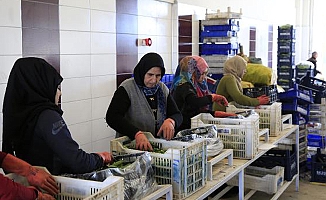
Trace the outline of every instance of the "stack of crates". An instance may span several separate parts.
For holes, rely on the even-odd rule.
[[[295,67],[295,78],[296,80],[300,79],[299,80],[303,77],[307,75],[311,76],[309,77],[314,77],[314,67],[313,63],[312,63],[308,61],[303,61],[301,62],[296,64]]]
[[[321,98],[321,104],[312,104],[311,107],[309,121],[307,124],[307,133],[308,131],[307,140],[307,144],[309,152],[307,156],[307,168],[311,170],[311,159],[312,155],[316,154],[318,148],[325,150],[326,148],[326,102],[325,98]]]
[[[245,188],[251,189],[252,190],[261,191],[269,194],[273,194],[277,192],[282,186],[284,182],[284,167],[278,166],[276,166],[270,169],[261,167],[251,166],[249,166],[245,168],[244,172],[244,176]],[[228,185],[237,186],[238,186],[239,180],[239,175],[236,175],[227,182]]]
[[[309,88],[302,86],[298,84],[293,84],[293,88],[292,88],[285,92],[279,94],[279,98],[282,103],[282,114],[292,114],[292,120],[293,124],[299,125],[299,165],[305,165],[306,160],[308,152],[307,151],[307,125],[311,111],[311,107],[313,104],[313,99],[312,92]],[[292,143],[295,143],[295,138],[292,138]]]
[[[166,74],[162,77],[161,81],[170,89],[172,85],[174,77],[174,74]]]
[[[310,89],[305,87],[298,84],[293,84],[293,88],[290,88],[288,91],[284,92],[278,94],[279,99],[282,103],[282,114],[292,114],[293,124],[299,125],[303,123],[301,122],[307,123],[309,119],[310,111],[310,105],[315,102],[313,100],[312,92]]]
[[[300,85],[302,85],[310,89],[311,89],[313,97],[314,103],[319,104],[321,103],[321,99],[326,97],[326,81],[318,79],[313,77],[307,76],[306,76],[299,80],[298,80]]]
[[[173,192],[173,199],[184,199],[204,187],[207,179],[207,145],[205,140],[199,140],[192,142],[170,141],[163,139],[155,139],[152,134],[146,132],[145,134],[148,139],[154,148],[156,148],[166,151],[163,153],[150,152],[152,163],[154,170],[154,176],[157,183],[161,185],[166,184],[171,184]],[[128,147],[133,144],[127,136],[122,136],[124,137],[117,138],[110,141],[110,146],[112,154],[114,155],[135,154],[144,152],[145,151],[136,150]]]
[[[253,165],[251,166],[256,166],[268,168],[270,169],[275,167],[276,166],[280,166],[284,167],[284,180],[289,181],[291,181],[296,174],[298,173],[297,166],[297,157],[295,144],[293,144],[292,146],[291,144],[291,149],[272,149],[268,151],[251,164]]]
[[[277,63],[277,72],[278,78],[277,83],[286,90],[290,89],[295,79],[294,69],[295,55],[295,30],[292,25],[286,25],[284,26],[279,26],[278,29],[278,42]]]
[[[252,114],[245,119],[219,118],[215,118],[209,113],[201,113],[191,119],[191,128],[195,128],[210,125],[216,125],[218,135],[222,141],[225,149],[233,149],[233,157],[243,159],[251,159],[255,157],[258,153],[259,139],[259,114]]]
[[[316,154],[312,156],[311,161],[311,182],[324,183],[326,183],[326,154],[322,154],[320,149],[318,149]]]
[[[206,61],[210,67],[209,73],[216,74],[223,74],[223,65],[226,60],[230,57],[235,56],[238,52],[239,46],[238,41],[237,34],[239,30],[239,21],[237,20],[241,18],[241,13],[234,13],[230,12],[230,8],[228,8],[228,13],[223,13],[219,12],[215,14],[206,14],[205,20],[200,20],[200,43],[199,50],[200,54]]]

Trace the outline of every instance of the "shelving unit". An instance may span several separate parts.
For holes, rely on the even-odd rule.
[[[212,181],[207,181],[206,185],[200,190],[196,192],[192,195],[187,198],[190,199],[204,199],[211,194],[234,176],[239,175],[239,200],[248,199],[255,193],[254,189],[245,195],[244,192],[244,169],[264,154],[275,145],[292,134],[294,134],[295,138],[296,144],[299,144],[299,125],[286,125],[287,129],[283,130],[278,136],[274,137],[270,137],[268,143],[263,146],[265,147],[260,149],[258,154],[254,158],[249,160],[239,159],[233,159],[233,166],[229,166],[227,163],[222,165],[218,168],[214,168],[214,175]],[[296,182],[296,190],[299,191],[299,178],[298,174],[293,176],[292,181],[285,181],[282,187],[278,191],[272,198],[274,200],[278,199],[290,184],[294,181]],[[217,196],[215,196],[216,199],[228,191],[232,187],[227,187],[226,190],[221,191]],[[299,153],[296,154],[297,163],[299,162]],[[300,152],[299,151],[299,145],[296,145],[296,152]],[[299,167],[297,164],[297,171],[299,172]]]
[[[172,200],[173,199],[172,190],[172,185],[159,185],[156,191],[144,198],[142,198],[142,200],[146,200],[163,199],[161,198],[165,197],[164,199],[168,200]]]
[[[284,26],[278,26],[278,41],[277,62],[277,72],[278,78],[277,83],[281,86],[286,90],[290,89],[295,78],[294,66],[295,64],[295,30],[292,25],[286,25]]]
[[[199,25],[200,26],[199,51],[200,56],[204,58],[210,67],[209,73],[212,73],[212,78],[216,79],[220,77],[223,73],[223,64],[229,57],[237,54],[239,47],[237,35],[240,28],[239,25],[239,19],[241,19],[242,12],[240,9],[240,13],[231,12],[231,10],[229,6],[227,12],[220,12],[218,9],[216,13],[206,13],[205,20],[200,20]]]

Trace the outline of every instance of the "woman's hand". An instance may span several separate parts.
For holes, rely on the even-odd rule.
[[[136,149],[148,151],[153,151],[153,149],[150,143],[147,138],[144,134],[144,133],[140,131],[138,132],[137,132],[135,136],[136,144]]]
[[[212,100],[213,102],[217,102],[219,105],[224,106],[228,106],[228,102],[226,98],[224,96],[216,94],[211,94],[212,96]]]
[[[264,105],[269,103],[270,101],[269,97],[265,95],[262,95],[256,98],[258,99],[260,105]]]
[[[26,187],[32,189],[36,192],[34,193],[37,193],[37,198],[35,199],[40,200],[55,200],[54,196],[51,195],[46,193],[42,193],[41,191],[37,190],[37,188],[33,186],[28,186]]]
[[[220,118],[232,116],[236,116],[236,114],[234,113],[229,113],[221,111],[215,111],[214,113],[214,117],[219,117]]]
[[[35,166],[30,166],[29,169],[30,170],[27,176],[26,177],[30,185],[34,186],[46,191],[50,194],[53,195],[58,194],[59,190],[55,180],[50,174],[42,169],[34,167]]]
[[[106,152],[100,152],[96,154],[100,155],[102,157],[104,165],[106,165],[110,163],[111,163],[111,162],[113,159],[112,155],[110,154],[112,153]]]
[[[175,128],[175,122],[171,118],[167,118],[163,123],[159,130],[157,134],[157,136],[162,135],[163,132],[163,137],[167,140],[171,140],[174,136],[175,131],[174,126]]]

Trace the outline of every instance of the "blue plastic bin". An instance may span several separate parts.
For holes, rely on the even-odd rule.
[[[289,89],[288,91],[284,92],[278,94],[278,98],[283,102],[287,102],[290,101],[290,103],[293,99],[297,99],[299,102],[300,103],[314,103],[313,100],[312,92],[311,90],[300,87],[300,85],[296,84],[294,84],[293,88]]]
[[[307,142],[308,140],[307,146],[314,147],[325,148],[326,137],[324,136],[312,134],[308,134],[307,137]]]

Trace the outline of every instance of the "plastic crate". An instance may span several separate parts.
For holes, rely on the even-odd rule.
[[[205,43],[238,43],[238,38],[236,37],[210,37],[208,38],[202,38],[202,40],[200,40],[200,42]]]
[[[239,31],[239,26],[235,24],[227,24],[225,25],[204,25],[203,27],[203,31]]]
[[[209,56],[203,55],[204,56],[200,56],[205,59],[206,62],[215,62],[224,63],[227,59],[231,58],[229,56],[221,55],[207,55]]]
[[[283,53],[291,53],[295,52],[295,43],[293,42],[279,42],[278,45],[278,52]]]
[[[307,142],[308,140],[307,146],[314,147],[323,148],[323,149],[325,148],[326,138],[325,136],[313,134],[308,134],[307,137]]]
[[[239,21],[234,19],[211,19],[209,20],[202,20],[200,21],[201,25],[235,25],[235,24],[239,25]]]
[[[297,112],[293,112],[295,113],[292,113],[292,120],[293,124],[298,125],[300,125],[308,123],[309,119],[309,116],[301,115],[301,114]]]
[[[293,99],[297,99],[300,103],[300,101],[303,103],[309,103],[309,104],[313,103],[313,99],[312,92],[310,89],[304,88],[297,84],[294,84],[293,88],[289,89],[288,91],[284,92],[278,94],[278,98],[283,102],[287,102],[290,101],[290,103]]]
[[[237,43],[231,44],[233,43],[223,44],[217,44],[211,43],[213,44],[202,44],[201,47],[202,52],[208,54],[208,53],[215,54],[219,54],[217,53],[223,51],[228,50],[234,50],[238,49],[238,45]]]
[[[287,28],[278,27],[278,40],[288,40],[295,39],[295,30],[292,25],[291,27]]]
[[[277,73],[278,77],[281,76],[292,77],[290,78],[294,77],[294,68],[293,70],[292,66],[279,66],[277,69]]]
[[[273,168],[276,166],[280,166],[284,167],[284,180],[289,181],[291,181],[294,176],[298,173],[297,166],[297,155],[295,150],[294,151],[288,150],[290,149],[284,150],[272,149],[267,152],[262,156],[252,163],[253,166],[265,167],[266,168]],[[295,144],[294,146],[293,144],[292,149],[295,149]]]
[[[210,125],[216,125],[220,138],[223,142],[224,148],[227,149],[233,149],[233,156],[236,158],[248,159],[252,159],[258,153],[259,139],[259,114],[254,114],[245,119],[218,118],[214,118],[211,114],[207,113],[202,113],[192,118],[191,119],[191,128],[195,128]]]
[[[242,15],[242,11],[241,8],[239,13],[233,12],[231,12],[231,8],[229,6],[227,10],[227,12],[220,12],[219,8],[216,13],[206,13],[205,18],[206,20],[223,19],[240,19]]]
[[[311,182],[326,183],[326,155],[320,153],[320,149],[318,149],[316,154],[311,157]]]
[[[301,81],[301,85],[303,85],[309,88],[312,88],[317,90],[321,92],[324,92],[322,91],[326,90],[326,81],[321,80],[316,78],[307,76],[308,77],[303,78]]]
[[[282,105],[282,112],[286,114],[286,113],[290,113],[297,112],[303,115],[308,116],[309,116],[310,108],[309,110],[310,106],[309,104],[299,104],[299,103],[298,99],[292,99],[292,101],[290,102],[283,102]]]
[[[145,133],[151,144],[158,147],[158,148],[166,150],[165,154],[150,152],[152,159],[152,164],[154,168],[155,178],[158,184],[171,184],[173,188],[173,199],[184,199],[205,186],[206,182],[207,145],[204,140],[190,143],[177,141],[169,141],[161,139],[156,139],[149,133]],[[110,141],[111,152],[115,155],[131,154],[144,152],[143,151],[132,149],[125,147],[126,143],[130,143],[130,139],[124,135],[123,137],[117,138]]]
[[[277,58],[278,62],[277,66],[293,66],[295,61],[295,56],[290,53],[278,53],[278,54]]]
[[[236,49],[218,49],[211,48],[203,50],[201,52],[202,55],[220,55],[235,56],[237,54],[238,50]]]
[[[200,34],[200,38],[209,37],[237,37],[237,32],[235,31],[201,31]]]
[[[162,82],[170,89],[171,88],[174,76],[174,74],[166,74],[162,77],[161,82]]]
[[[269,194],[273,194],[277,192],[283,184],[284,182],[284,167],[278,166],[273,167],[275,168],[269,169],[253,166],[248,166],[244,171],[244,183],[245,188],[249,188],[250,189],[264,192]],[[227,185],[238,186],[239,179],[239,175],[235,176],[226,183],[229,184]]]
[[[270,102],[269,103],[271,104],[277,101],[278,97],[277,96],[277,86],[275,85],[271,85],[267,86],[258,87],[250,88],[243,88],[243,94],[250,97],[255,98],[260,97],[258,96],[264,95],[268,96],[270,98]]]
[[[111,176],[106,179],[102,182],[89,180],[85,180],[58,176],[54,176],[54,180],[55,179],[59,188],[59,194],[54,197],[58,200],[100,200],[104,199],[109,200],[124,200],[124,183],[122,177],[115,176]],[[26,186],[29,185],[26,178],[15,174],[9,174],[6,176],[14,181],[22,184]]]
[[[266,128],[270,129],[270,133],[269,131],[270,136],[278,136],[282,130],[282,109],[281,111],[282,105],[283,104],[276,102],[271,105],[263,105],[258,109],[254,109],[259,115],[259,128],[262,129]],[[245,111],[249,109],[246,109],[236,108],[235,106],[231,105],[229,105],[226,109],[227,113],[228,112],[236,113]]]

